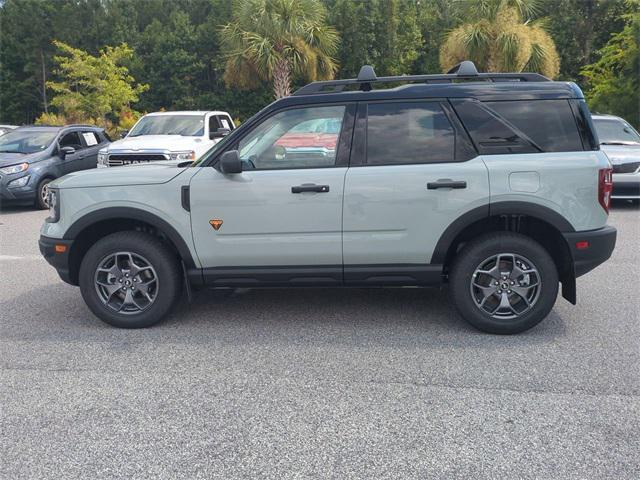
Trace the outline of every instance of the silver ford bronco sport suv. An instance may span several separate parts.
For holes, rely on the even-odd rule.
[[[612,185],[611,165],[600,147],[581,91],[574,83],[556,82],[534,73],[480,74],[471,62],[463,62],[447,74],[377,78],[371,66],[364,66],[357,79],[310,83],[290,96],[272,103],[223,139],[196,163],[164,162],[70,174],[50,184],[51,215],[41,229],[40,250],[67,283],[78,285],[85,301],[94,314],[111,325],[128,328],[147,327],[161,321],[184,291],[196,287],[427,287],[447,285],[454,306],[466,320],[483,331],[504,334],[522,332],[538,324],[553,308],[561,282],[563,298],[576,303],[576,280],[609,258],[616,242],[616,229],[606,225]]]

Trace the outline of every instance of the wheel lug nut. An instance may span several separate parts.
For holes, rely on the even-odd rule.
[[[499,288],[497,291],[498,294],[501,294],[502,292]]]
[[[120,278],[118,279],[119,283],[122,283],[124,281],[122,280],[124,279]]]
[[[510,294],[513,292],[510,290],[508,290],[507,293]]]

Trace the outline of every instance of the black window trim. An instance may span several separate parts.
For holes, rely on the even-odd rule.
[[[357,102],[333,102],[329,103],[313,103],[296,105],[274,110],[256,120],[245,132],[226,148],[222,150],[211,160],[205,166],[211,166],[219,171],[219,159],[225,152],[238,149],[239,142],[249,134],[257,127],[273,116],[286,111],[304,109],[316,107],[327,107],[336,106],[345,107],[342,125],[338,138],[336,156],[334,165],[328,166],[319,166],[288,168],[265,168],[246,170],[248,172],[279,171],[295,171],[299,170],[324,169],[348,167],[349,163],[357,105]]]

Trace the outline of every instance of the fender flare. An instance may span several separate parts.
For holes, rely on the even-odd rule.
[[[124,219],[141,221],[150,225],[156,228],[164,233],[177,249],[180,256],[184,262],[187,268],[195,268],[195,262],[187,244],[177,230],[166,221],[154,214],[141,209],[130,207],[108,207],[102,209],[96,210],[89,213],[77,220],[68,228],[63,237],[65,239],[73,240],[83,231],[90,226],[103,221],[113,219]]]
[[[472,209],[459,217],[447,227],[440,237],[437,243],[430,263],[443,264],[445,263],[447,252],[455,240],[462,231],[474,223],[481,220],[492,216],[507,215],[525,215],[546,222],[555,228],[560,232],[564,233],[575,232],[573,226],[563,217],[558,213],[551,209],[542,205],[525,202],[515,201],[505,201],[488,204]]]

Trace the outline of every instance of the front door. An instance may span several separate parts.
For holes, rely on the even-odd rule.
[[[192,230],[197,253],[210,283],[231,283],[230,278],[238,278],[238,284],[303,282],[338,283],[342,281],[342,209],[344,181],[348,163],[354,106],[348,105],[321,106],[286,109],[273,114],[246,133],[228,149],[237,149],[244,166],[242,173],[225,175],[213,167],[202,167],[192,179],[190,187]]]
[[[59,148],[70,147],[74,148],[75,152],[67,155],[61,160],[62,172],[65,174],[84,169],[85,145],[81,139],[78,131],[74,131],[67,133],[59,140]]]

